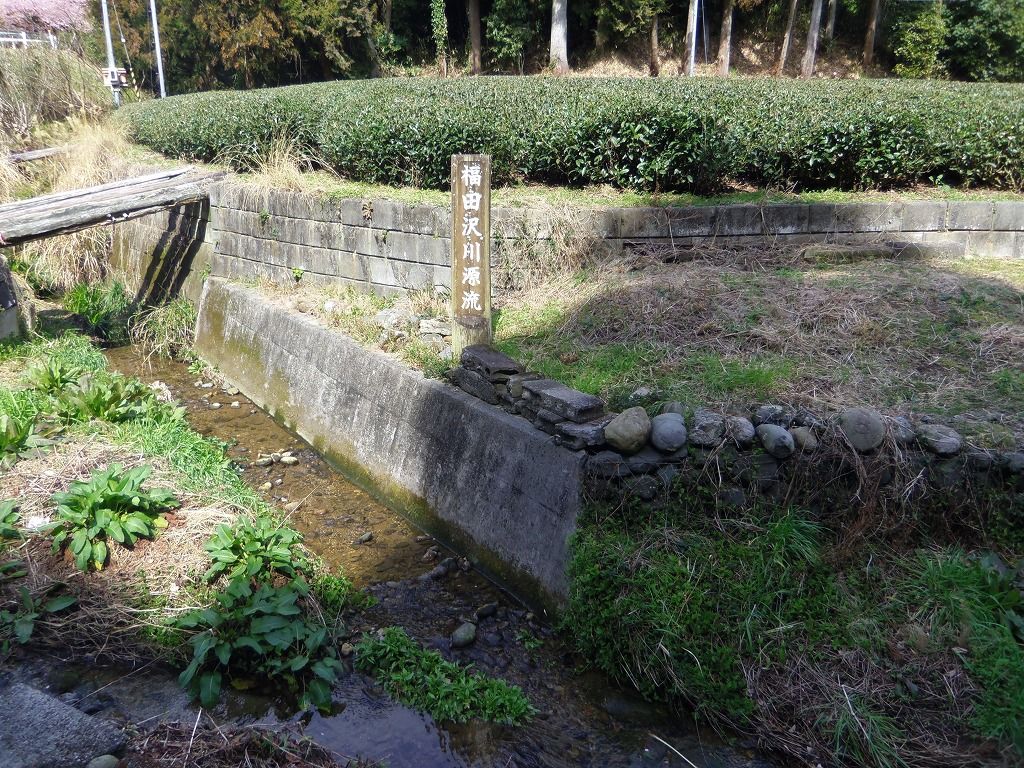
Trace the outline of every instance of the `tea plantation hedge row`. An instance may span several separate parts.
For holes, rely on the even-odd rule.
[[[896,188],[924,182],[1017,189],[1024,187],[1024,86],[909,81],[645,80],[513,78],[480,78],[444,81],[403,79],[334,82],[255,91],[199,93],[132,105],[122,111],[134,140],[170,155],[203,160],[230,158],[238,164],[259,155],[273,139],[285,136],[348,178],[374,183],[445,188],[453,152],[491,153],[497,183],[520,181],[576,185],[609,183],[623,188],[709,192],[729,180],[803,188]]]

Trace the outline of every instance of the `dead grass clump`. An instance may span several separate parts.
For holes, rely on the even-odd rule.
[[[0,477],[0,499],[18,498],[22,526],[31,534],[56,520],[51,494],[66,491],[72,481],[88,479],[93,471],[116,461],[128,469],[147,463],[155,467],[147,486],[172,488],[182,506],[168,515],[169,526],[152,541],[141,540],[131,549],[111,545],[109,562],[101,572],[81,573],[67,555],[52,554],[48,537],[32,536],[16,555],[25,562],[28,575],[16,585],[5,585],[11,599],[17,586],[25,585],[36,595],[59,583],[78,598],[77,609],[41,619],[34,642],[84,655],[143,659],[167,653],[152,641],[164,628],[167,619],[197,608],[194,595],[205,588],[202,577],[210,560],[203,546],[219,524],[232,522],[236,512],[222,504],[211,504],[199,495],[180,491],[174,475],[163,460],[148,457],[96,437],[60,440],[50,452],[40,458],[21,461]]]
[[[785,664],[766,667],[751,663],[743,664],[748,689],[758,708],[757,731],[766,745],[786,752],[809,764],[824,764],[838,758],[842,764],[935,768],[992,765],[997,761],[965,737],[962,725],[970,716],[975,688],[953,654],[918,655],[906,646],[895,649],[913,671],[913,695],[908,694],[905,681],[858,650],[826,650],[822,658],[793,657]]]
[[[496,267],[493,274],[494,289],[497,293],[518,292],[541,287],[547,282],[578,273],[582,269],[599,265],[608,259],[609,254],[602,237],[597,234],[592,220],[593,212],[569,205],[543,205],[526,213],[505,217],[495,222],[494,230]]]
[[[102,282],[109,275],[109,257],[112,245],[111,229],[95,227],[72,234],[35,241],[18,249],[18,258],[28,265],[29,275],[36,283],[61,294],[80,283]],[[139,169],[130,159],[129,146],[122,129],[109,124],[97,125],[81,123],[72,136],[74,151],[52,158],[52,192],[66,191],[103,184],[133,175]]]
[[[283,728],[273,728],[262,726],[231,727],[218,725],[211,720],[195,724],[163,723],[153,730],[132,740],[128,747],[128,763],[136,768],[161,768],[165,766],[177,768],[295,768],[358,768],[363,763],[339,756],[318,745]]]

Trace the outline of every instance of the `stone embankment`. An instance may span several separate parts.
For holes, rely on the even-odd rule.
[[[460,366],[449,372],[449,380],[471,395],[525,418],[560,445],[587,454],[587,474],[593,480],[651,500],[667,489],[682,472],[695,470],[717,485],[730,502],[743,503],[750,494],[784,499],[792,489],[794,478],[824,464],[830,474],[819,486],[851,475],[852,489],[845,503],[851,503],[866,481],[883,489],[903,476],[912,482],[901,487],[911,502],[932,490],[968,493],[989,485],[1024,492],[1024,450],[992,450],[971,446],[956,430],[925,415],[915,422],[904,416],[887,416],[872,408],[855,407],[830,415],[772,404],[760,405],[748,413],[719,413],[701,406],[690,410],[678,402],[665,403],[652,419],[645,408],[636,406],[617,414],[608,414],[601,399],[524,370],[517,362],[488,348],[470,347],[463,352]],[[866,466],[878,476],[866,479],[862,474]]]

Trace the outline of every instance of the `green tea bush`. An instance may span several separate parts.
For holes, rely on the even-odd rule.
[[[1024,181],[1024,86],[902,81],[815,81],[667,79],[661,80],[488,78],[446,81],[404,79],[324,83],[258,91],[198,93],[132,105],[121,113],[134,140],[167,154],[192,159],[230,158],[242,165],[282,136],[346,177],[371,183],[446,188],[453,153],[482,152],[492,155],[495,183],[606,184],[641,190],[712,192],[728,181],[822,189],[895,188],[938,179],[949,184],[1020,189]]]

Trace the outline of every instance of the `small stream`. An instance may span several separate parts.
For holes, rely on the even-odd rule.
[[[130,347],[107,352],[111,367],[149,383],[160,380],[187,409],[189,422],[200,433],[225,441],[248,483],[277,505],[301,501],[291,518],[311,549],[380,601],[357,616],[350,627],[354,635],[388,625],[401,625],[414,637],[450,658],[521,686],[541,715],[520,729],[474,722],[463,725],[441,724],[390,699],[372,679],[353,672],[342,678],[335,690],[336,714],[304,720],[304,734],[342,756],[361,757],[394,768],[518,767],[523,768],[681,766],[704,768],[771,768],[772,763],[751,748],[727,745],[715,734],[617,688],[597,673],[583,672],[581,660],[531,612],[477,572],[454,567],[441,579],[428,576],[441,560],[457,557],[337,473],[310,447],[237,392],[195,377],[182,364],[154,359],[149,365]],[[68,667],[49,662],[27,666],[20,676],[42,682],[67,697],[128,721],[195,720],[197,711],[175,684],[175,671],[154,666],[132,670],[96,667]],[[278,723],[296,718],[281,702],[232,691],[213,716],[224,723]],[[497,603],[493,616],[480,620],[476,643],[465,649],[452,649],[448,638],[453,629],[482,605]],[[292,450],[299,459],[298,465],[254,466],[257,455]],[[354,543],[369,532],[369,542]]]

